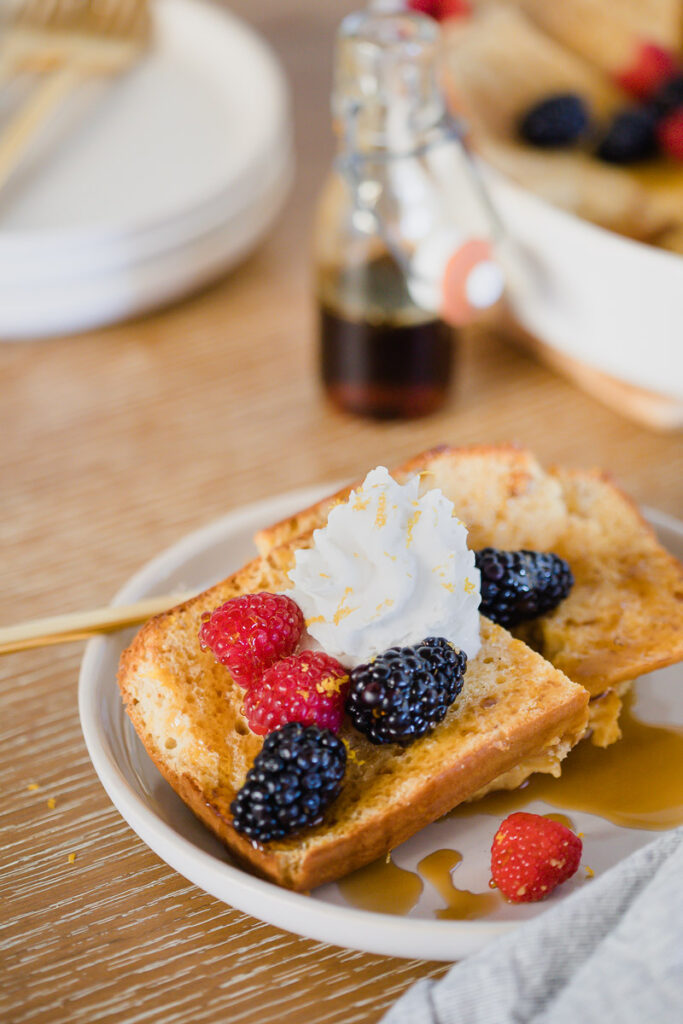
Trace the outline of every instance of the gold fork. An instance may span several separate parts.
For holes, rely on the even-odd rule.
[[[25,73],[38,74],[38,82],[0,135],[0,189],[20,162],[32,138],[66,96],[88,77],[118,74],[131,65],[148,45],[150,37],[149,0],[16,0],[0,41],[0,77],[5,79]]]
[[[0,628],[0,655],[46,646],[86,639],[99,634],[112,632],[142,623],[153,616],[168,610],[175,605],[183,603],[196,595],[195,590],[147,598],[129,605],[116,605],[89,611],[74,612]]]

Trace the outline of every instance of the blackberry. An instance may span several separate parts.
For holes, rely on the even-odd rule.
[[[665,116],[682,107],[683,107],[683,73],[679,73],[665,81],[656,92],[652,99],[652,103],[655,111],[659,116]]]
[[[629,164],[651,157],[657,150],[656,132],[657,118],[653,110],[645,107],[636,107],[618,112],[614,117],[607,131],[597,149],[597,155],[602,161],[618,164]]]
[[[567,93],[549,97],[531,107],[519,120],[519,132],[522,138],[532,145],[542,148],[551,148],[571,145],[587,132],[589,124],[589,114],[585,103],[578,95]]]
[[[263,842],[284,837],[320,822],[327,807],[338,794],[345,771],[347,755],[345,745],[330,731],[313,725],[305,726],[299,723],[289,723],[268,735],[243,785],[230,806],[235,829],[254,841]]]
[[[547,613],[556,607],[568,594],[574,582],[572,573],[568,563],[555,554],[524,550],[516,551],[503,551],[488,547],[475,553],[476,564],[481,573],[481,614],[505,627],[509,627]]]
[[[423,735],[440,722],[461,690],[467,662],[465,653],[457,650],[444,638],[429,638],[416,645],[391,648],[368,664],[360,665],[351,672],[349,693],[346,706],[354,726],[375,744],[394,743],[406,745]]]

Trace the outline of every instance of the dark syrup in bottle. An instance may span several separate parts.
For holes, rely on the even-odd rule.
[[[326,391],[335,404],[355,414],[384,419],[417,417],[432,413],[442,406],[447,396],[451,376],[455,341],[453,329],[442,321],[417,308],[411,299],[402,272],[390,256],[383,256],[368,263],[327,273],[321,278],[319,313],[321,372]]]

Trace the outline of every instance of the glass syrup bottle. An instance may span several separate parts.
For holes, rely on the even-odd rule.
[[[502,276],[493,257],[491,244],[498,224],[476,170],[463,143],[457,124],[449,117],[438,78],[440,31],[435,21],[420,15],[365,11],[345,17],[338,32],[332,106],[339,151],[319,204],[315,234],[315,283],[318,306],[321,371],[325,389],[336,405],[354,413],[379,418],[415,417],[433,412],[445,402],[452,375],[458,328],[501,297]]]

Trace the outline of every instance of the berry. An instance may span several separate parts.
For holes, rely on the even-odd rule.
[[[347,710],[356,728],[376,744],[395,742],[406,745],[423,735],[440,722],[461,690],[467,662],[465,653],[457,650],[444,638],[429,638],[416,645],[392,648],[375,658],[371,663],[358,666],[351,673]]]
[[[568,879],[576,872],[582,855],[582,840],[565,826],[542,816],[525,812],[516,812],[506,818],[497,831],[491,849],[491,868],[492,880],[506,899],[514,903],[533,902],[543,899],[551,893],[555,887]]]
[[[438,20],[443,21],[448,19],[469,16],[472,10],[468,0],[439,0],[438,7]]]
[[[537,147],[546,148],[567,146],[576,142],[587,130],[589,123],[589,114],[585,103],[578,95],[567,93],[549,97],[532,106],[521,118],[519,124],[519,133],[524,140]]]
[[[524,550],[516,551],[502,551],[492,548],[485,548],[475,553],[475,562],[481,573],[481,614],[505,627],[509,627],[544,614],[554,609],[568,594],[574,582],[569,564],[555,554]]]
[[[657,132],[660,145],[663,151],[676,160],[683,161],[683,106],[666,117],[660,122]]]
[[[645,43],[640,46],[636,59],[630,67],[615,75],[615,80],[625,91],[636,97],[643,99],[649,98],[665,81],[676,73],[677,65],[674,55],[669,51],[655,44]]]
[[[251,730],[262,736],[289,722],[299,722],[305,725],[315,725],[336,732],[340,728],[349,684],[348,672],[337,660],[323,653],[306,651],[279,661],[268,669],[259,680],[250,687],[245,696],[243,708]]]
[[[293,653],[297,646],[304,628],[303,614],[297,604],[287,596],[261,592],[232,598],[209,615],[205,615],[199,634],[202,646],[210,648],[219,663],[227,667],[236,682],[246,688],[277,660]]]
[[[468,0],[409,0],[408,5],[410,10],[427,15],[439,21],[447,20],[446,18],[468,16],[471,12],[471,6]]]
[[[652,98],[652,104],[657,114],[664,116],[683,106],[683,73],[678,73],[663,83]]]
[[[297,723],[288,723],[268,736],[230,807],[235,829],[254,841],[261,842],[278,839],[319,823],[325,810],[338,794],[345,771],[347,754],[344,744],[329,730]]]
[[[656,150],[656,116],[653,110],[643,107],[619,111],[614,117],[605,135],[597,148],[597,156],[604,161],[617,164],[629,164],[652,156]]]
[[[436,19],[438,18],[438,10],[440,5],[439,0],[408,0],[408,8],[414,12],[423,14]]]

